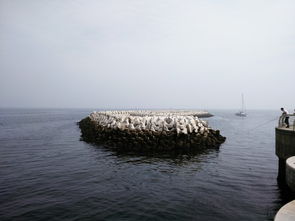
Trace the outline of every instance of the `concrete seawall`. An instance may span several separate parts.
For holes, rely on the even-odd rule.
[[[294,221],[295,219],[295,200],[292,201],[282,207],[278,212],[275,217],[274,221]]]
[[[295,156],[288,158],[286,162],[286,183],[290,189],[294,192],[295,192]]]
[[[291,129],[285,128],[276,128],[276,155],[278,156],[279,160],[279,164],[278,179],[285,181],[286,177],[286,160],[290,157],[295,156],[295,131]]]
[[[276,129],[276,154],[279,159],[278,180],[285,185],[293,192],[295,192],[295,131],[293,127],[289,128],[285,128],[284,125],[280,125]],[[277,213],[274,220],[277,221],[288,221],[295,220],[295,200],[294,200],[282,207]],[[283,122],[283,118],[279,120]]]
[[[206,122],[198,118],[198,116],[210,116],[210,114],[205,112],[187,111],[103,111],[99,112],[94,112],[84,119],[79,122],[82,134],[81,136],[84,141],[100,144],[114,148],[138,150],[159,150],[163,151],[175,149],[189,149],[217,147],[225,141],[225,137],[221,136],[219,131],[209,128]]]

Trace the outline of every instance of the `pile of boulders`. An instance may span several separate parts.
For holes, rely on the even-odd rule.
[[[82,139],[86,141],[104,145],[106,146],[125,149],[144,150],[160,150],[183,149],[208,148],[213,147],[218,147],[225,141],[225,137],[221,136],[219,130],[214,130],[208,127],[208,124],[197,117],[206,115],[206,112],[182,111],[102,111],[91,113],[89,116],[79,122],[82,134]]]

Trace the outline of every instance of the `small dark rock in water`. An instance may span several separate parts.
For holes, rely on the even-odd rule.
[[[94,112],[84,119],[79,122],[79,126],[81,130],[82,134],[81,136],[84,141],[98,144],[113,148],[124,150],[131,150],[146,151],[155,150],[159,151],[176,150],[190,150],[206,148],[217,148],[224,142],[226,138],[220,135],[220,131],[209,128],[206,122],[196,117],[196,113],[188,114],[188,112],[167,112],[127,111],[108,111],[104,112]]]

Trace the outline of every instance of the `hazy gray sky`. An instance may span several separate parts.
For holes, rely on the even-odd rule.
[[[294,93],[295,87],[295,1],[275,0],[222,0],[99,0],[93,1],[71,0],[0,0],[0,107],[74,107],[119,108],[231,108],[240,109],[241,93],[244,93],[247,108],[277,109],[283,106],[294,109],[295,105]]]

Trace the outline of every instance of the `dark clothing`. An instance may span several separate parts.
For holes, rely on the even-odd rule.
[[[285,117],[285,122],[287,126],[288,129],[289,127],[289,117],[287,117],[289,116]]]

